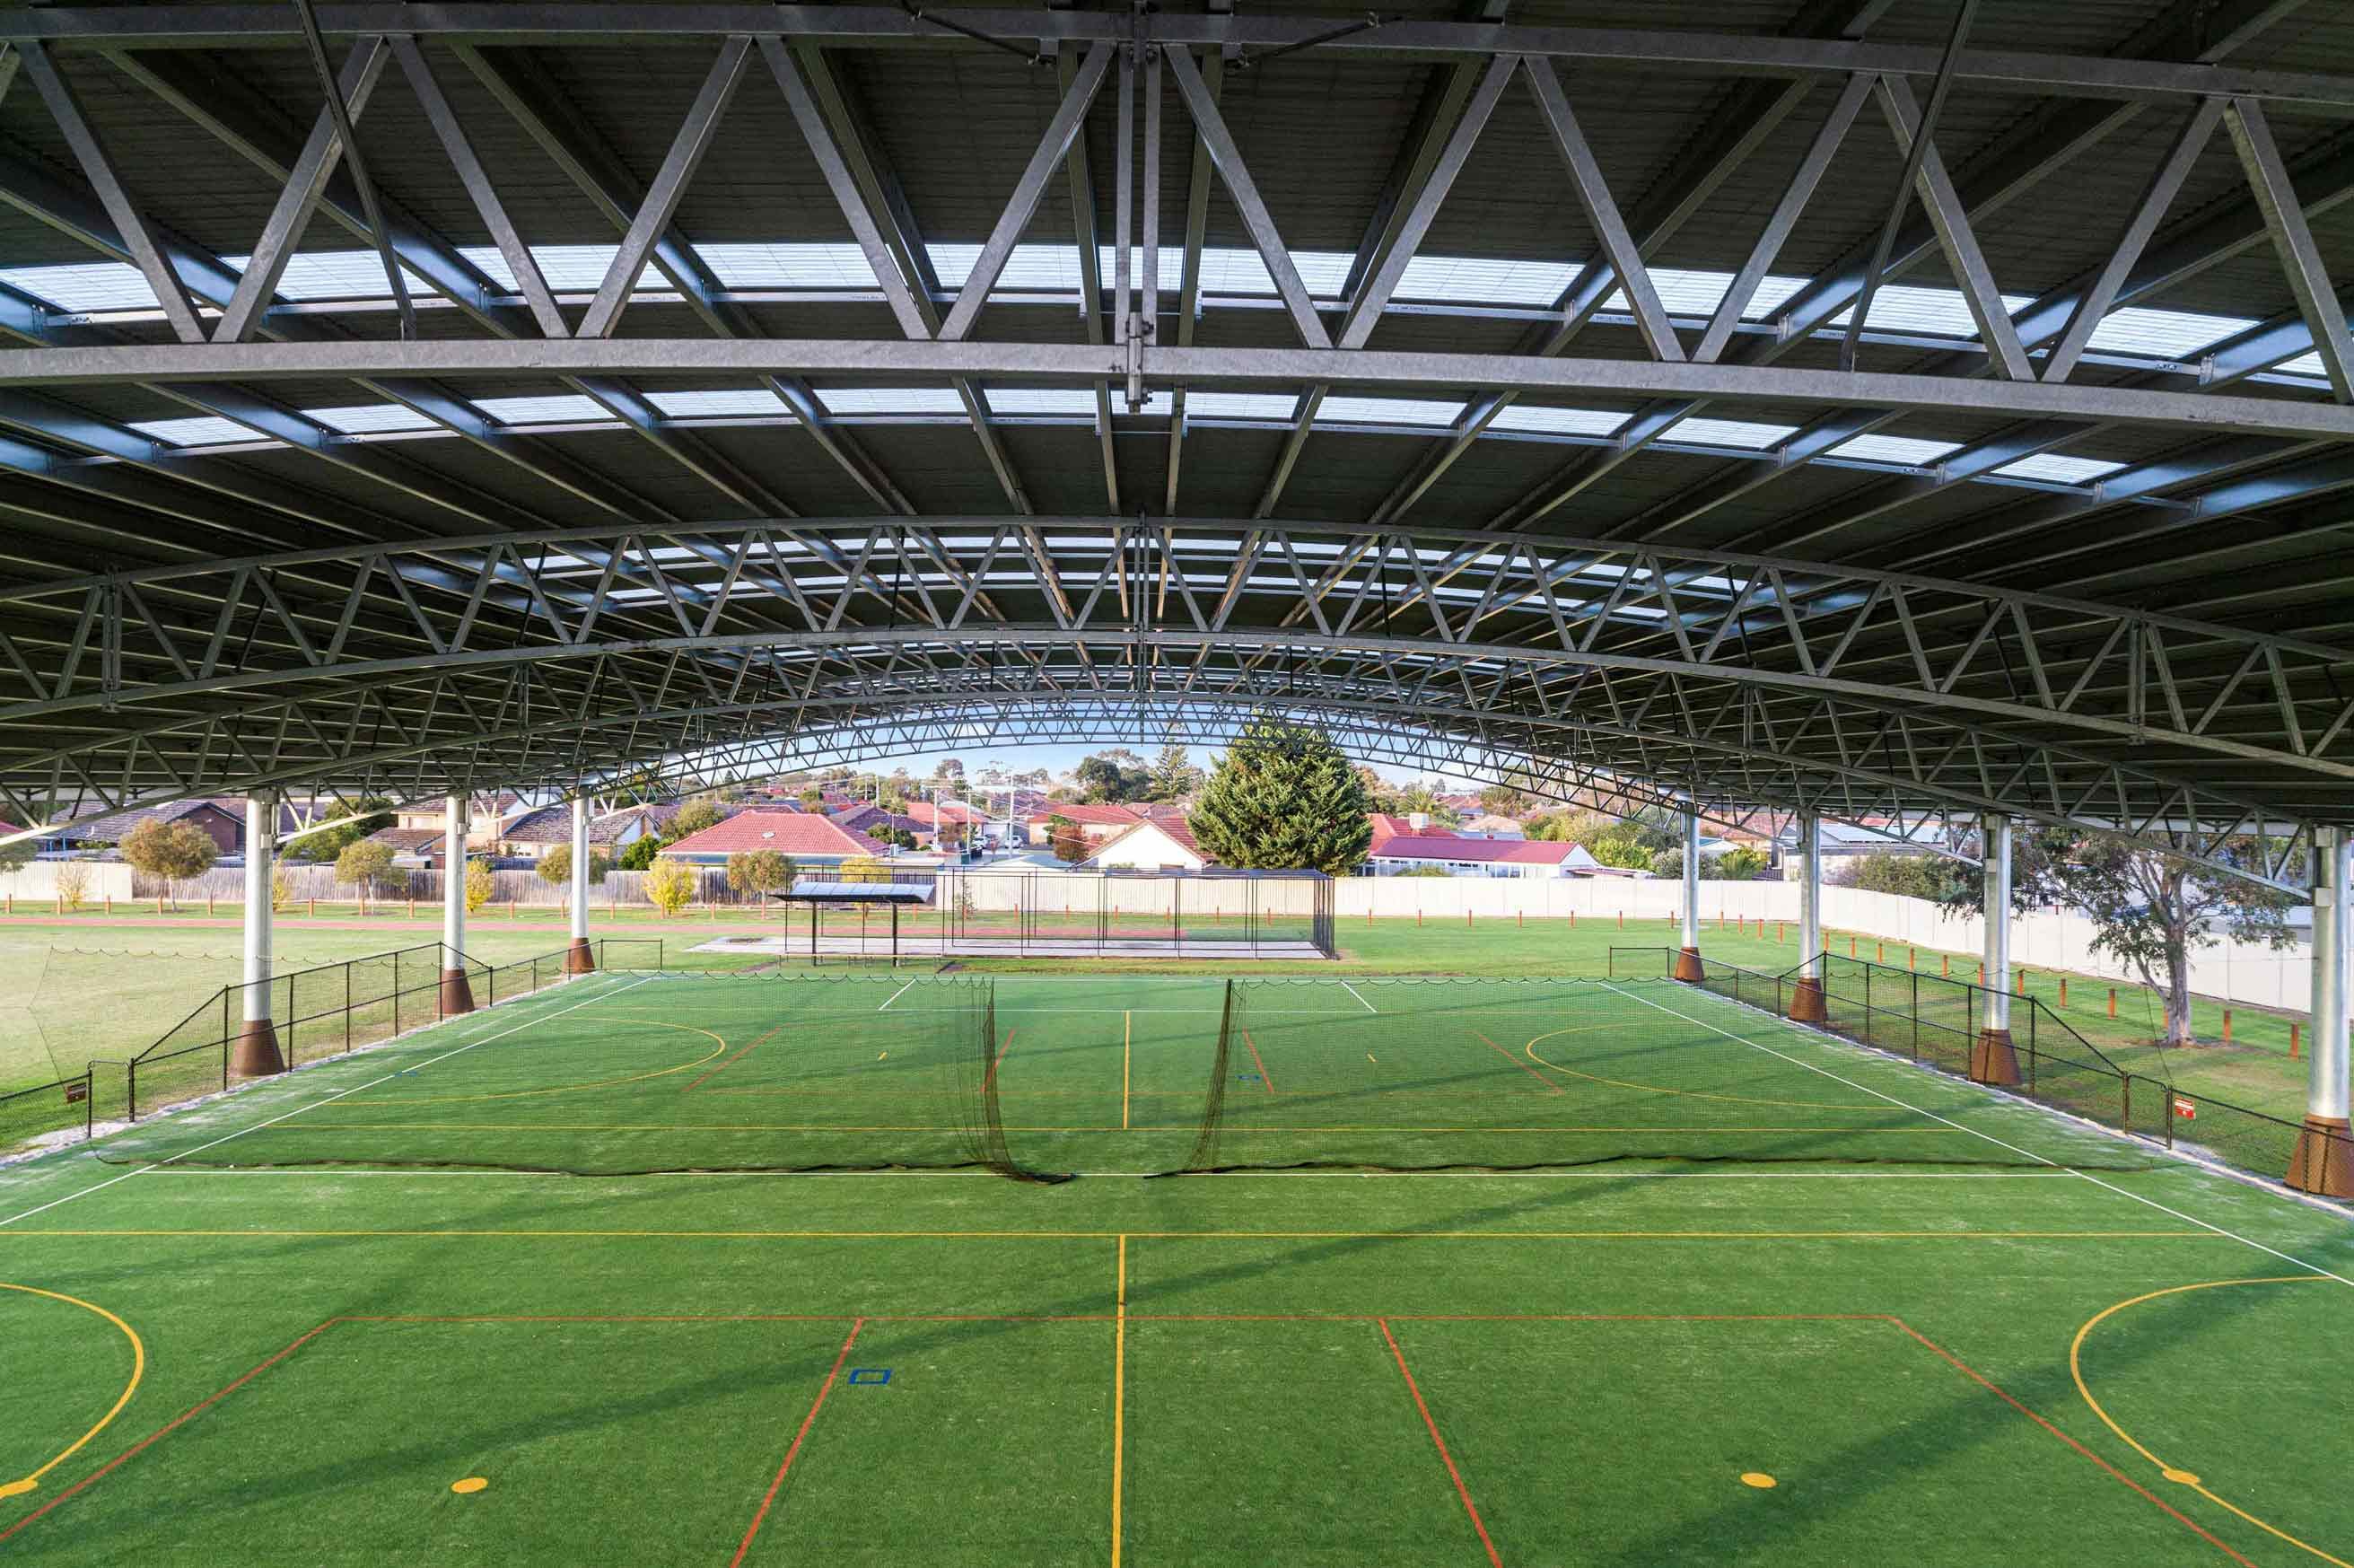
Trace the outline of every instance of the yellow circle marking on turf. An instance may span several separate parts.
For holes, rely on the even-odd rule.
[[[1871,1110],[1884,1110],[1884,1106],[1870,1102],[1835,1102],[1766,1098],[1710,1093],[1608,1078],[1557,1064],[1539,1054],[1535,1048],[1541,1043],[1559,1035],[1606,1026],[1579,1026],[1540,1034],[1527,1043],[1523,1051],[1533,1060],[1549,1069],[1589,1081],[1638,1091],[1767,1107]]]
[[[613,1078],[528,1090],[456,1096],[373,1097],[351,1097],[342,1103],[355,1105],[409,1105],[490,1101],[557,1095],[647,1080],[694,1069],[726,1053],[730,1048],[723,1038],[710,1030],[658,1020],[642,1020],[656,1026],[699,1033],[715,1042],[715,1049],[700,1058],[659,1070]]]
[[[452,1483],[451,1489],[454,1494],[470,1495],[485,1489],[488,1484],[487,1478],[480,1477],[469,1477]]]
[[[131,1326],[114,1313],[86,1300],[33,1287],[0,1282],[0,1288],[69,1304],[92,1313],[112,1324],[130,1342],[133,1355],[133,1367],[128,1383],[107,1413],[78,1439],[29,1475],[0,1485],[0,1497],[19,1496],[37,1489],[42,1478],[94,1439],[128,1404],[143,1377],[145,1360],[143,1343]]]
[[[2081,1326],[2072,1341],[2069,1351],[2072,1378],[2081,1397],[2109,1430],[2158,1469],[2163,1479],[2190,1488],[2201,1497],[2282,1541],[2338,1568],[2354,1568],[2354,1564],[2296,1538],[2210,1491],[2197,1473],[2168,1465],[2123,1429],[2094,1396],[2085,1383],[2081,1365],[2081,1350],[2091,1332],[2109,1317],[2140,1304],[2168,1296],[2243,1286],[2317,1282],[2330,1277],[2317,1275],[2219,1280],[2179,1286],[2146,1293],[2115,1303],[2099,1312]]]
[[[1739,1478],[1744,1485],[1760,1489],[1770,1489],[1777,1485],[1776,1478],[1763,1472],[1752,1471],[1743,1473]]]

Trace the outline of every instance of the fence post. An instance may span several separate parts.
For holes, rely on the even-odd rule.
[[[345,1048],[347,1054],[352,1048],[352,1021],[353,1008],[352,987],[352,965],[347,961],[344,967],[345,999],[344,1016]]]
[[[1909,978],[1913,1024],[1911,1057],[1917,1062],[1919,1055],[1920,1030],[1918,972],[1913,972]]]
[[[2228,1007],[2223,1009],[2221,1013],[2222,1024],[2221,1039],[2223,1044],[2230,1044],[2232,1040],[2232,1010]]]
[[[2063,1010],[2068,1006],[2067,989],[2067,978],[2063,975],[2058,980],[2058,1005]]]
[[[2109,1018],[2114,1019],[2117,1016],[2117,989],[2113,986],[2108,989],[2107,1014]]]
[[[2298,1022],[2292,1021],[2289,1026],[2289,1056],[2291,1060],[2298,1059],[2300,1053],[2300,1026]]]

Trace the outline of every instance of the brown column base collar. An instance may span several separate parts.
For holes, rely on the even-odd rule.
[[[443,969],[440,984],[440,1011],[444,1017],[470,1012],[476,1008],[466,970],[452,968]]]
[[[2015,1086],[2022,1082],[2013,1042],[2009,1030],[1987,1028],[1980,1031],[1973,1044],[1967,1075],[1973,1082],[1998,1086]]]
[[[248,1020],[230,1044],[229,1069],[234,1075],[248,1077],[270,1075],[286,1071],[286,1065],[271,1019]]]
[[[1794,1022],[1821,1023],[1828,1022],[1828,1013],[1824,991],[1819,978],[1807,977],[1797,980],[1790,999],[1787,1016]]]
[[[2354,1199],[2354,1126],[2346,1118],[2307,1117],[2303,1121],[2285,1180],[2287,1185],[2299,1191],[2337,1199]]]
[[[1677,980],[1696,983],[1703,980],[1704,972],[1700,954],[1696,948],[1684,947],[1679,949],[1671,969],[1671,978]]]
[[[597,966],[590,942],[586,938],[575,938],[571,942],[565,955],[564,971],[572,974],[595,973]]]

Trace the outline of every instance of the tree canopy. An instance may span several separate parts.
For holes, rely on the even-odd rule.
[[[1363,863],[1371,844],[1371,798],[1356,771],[1323,730],[1263,715],[1253,718],[1219,758],[1187,820],[1200,845],[1223,864],[1239,869],[1307,869],[1345,875]]]
[[[1123,747],[1092,754],[1082,759],[1074,770],[1074,780],[1080,789],[1080,800],[1093,803],[1119,803],[1150,799],[1154,784],[1154,771],[1139,754]]]
[[[164,880],[167,889],[175,893],[178,882],[200,875],[214,864],[219,850],[212,838],[190,821],[166,822],[156,817],[143,818],[122,839],[119,846],[123,859],[138,872]]]

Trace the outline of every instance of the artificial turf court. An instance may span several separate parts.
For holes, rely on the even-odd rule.
[[[604,975],[0,1172],[0,1555],[24,1563],[2287,1563],[2354,1561],[2354,1501],[2335,1480],[2354,1456],[2337,1382],[2354,1268],[2346,1219],[1663,981],[1270,984],[1128,978],[927,981]],[[999,1137],[1013,1165],[1079,1179],[1053,1185],[953,1168],[817,1176],[763,1173],[828,1162],[950,1167]]]

